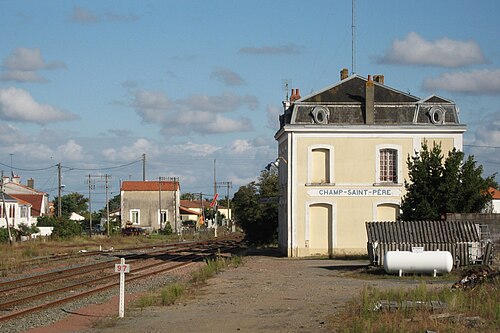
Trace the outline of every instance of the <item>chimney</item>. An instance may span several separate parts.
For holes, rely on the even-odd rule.
[[[347,78],[348,76],[348,70],[347,68],[343,68],[340,72],[340,79],[343,80]]]
[[[292,93],[290,97],[290,102],[295,102],[295,101],[300,99],[301,97],[299,93],[299,89],[292,89]]]
[[[365,123],[368,124],[374,124],[374,84],[371,78],[371,75],[368,75],[368,79],[366,83],[365,104]]]
[[[384,83],[384,75],[374,75],[373,79],[374,81],[383,85]]]
[[[15,174],[12,178],[12,182],[16,184],[20,184],[20,176],[16,175]]]
[[[30,189],[34,189],[34,180],[35,179],[31,178],[27,180],[27,187],[32,188]]]
[[[3,176],[3,184],[9,183],[10,181],[10,177],[8,176]]]

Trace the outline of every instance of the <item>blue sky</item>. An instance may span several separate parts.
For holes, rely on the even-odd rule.
[[[292,88],[300,88],[302,96],[338,82],[341,68],[351,68],[351,0],[273,1],[54,1],[1,0],[0,8],[0,167],[9,174],[11,164],[24,183],[33,176],[37,188],[56,195],[58,162],[63,166],[64,194],[74,192],[88,193],[85,175],[112,174],[111,195],[119,194],[119,180],[142,179],[141,154],[147,154],[147,179],[179,176],[182,192],[213,193],[214,159],[218,181],[232,181],[232,193],[255,178],[276,155],[275,134],[284,94],[282,81],[287,80]],[[468,126],[464,149],[467,154],[473,154],[489,176],[500,169],[500,26],[498,1],[415,1],[380,1],[358,0],[356,4],[356,74],[384,74],[387,85],[423,98],[434,93],[455,101],[460,109],[461,121]],[[103,186],[97,186],[93,207],[103,207]]]

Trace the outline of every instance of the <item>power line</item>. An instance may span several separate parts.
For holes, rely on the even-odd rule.
[[[479,145],[470,145],[464,144],[464,146],[469,147],[483,148],[500,149],[500,147],[496,146]]]
[[[12,167],[13,170],[26,171],[30,172],[39,171],[44,171],[52,168],[57,167],[57,165],[53,165],[48,167],[36,169],[27,169],[23,168],[13,167],[10,165],[5,164],[0,162],[0,165],[7,167]]]
[[[74,171],[72,170],[81,171],[96,171],[103,170],[101,171],[108,170],[109,170],[121,168],[137,163],[142,162],[142,158],[141,160],[137,160],[126,164],[110,167],[96,168],[80,168],[64,166],[62,167],[67,169],[67,171]]]

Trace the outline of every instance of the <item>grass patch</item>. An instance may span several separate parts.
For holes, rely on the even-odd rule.
[[[192,273],[190,282],[193,284],[198,284],[205,283],[207,279],[212,277],[228,267],[239,267],[242,263],[242,258],[238,256],[236,257],[232,257],[228,259],[226,258],[219,258],[215,260],[208,260],[205,266],[198,270]]]
[[[500,294],[498,288],[500,284],[498,277],[478,286],[471,290],[457,290],[453,291],[449,288],[431,288],[423,282],[415,288],[407,290],[398,289],[383,291],[368,287],[363,290],[358,298],[350,303],[340,315],[332,319],[332,326],[336,332],[350,333],[365,332],[377,333],[388,332],[423,332],[427,331],[467,333],[474,332],[500,332]],[[440,302],[446,307],[438,309],[431,307],[431,300],[435,303]],[[381,304],[390,305],[378,310],[374,309]],[[390,304],[394,305],[391,309]]]
[[[213,260],[207,260],[206,265],[192,273],[191,278],[187,283],[173,283],[164,287],[159,291],[152,291],[140,297],[134,302],[134,306],[143,309],[150,306],[167,306],[173,304],[185,295],[192,293],[195,286],[205,283],[207,279],[214,276],[229,267],[237,267],[243,265],[243,259],[239,256],[228,258],[220,258]]]
[[[107,250],[112,248],[116,250],[139,246],[159,246],[178,241],[177,235],[152,235],[149,237],[138,236],[130,237],[124,237],[118,234],[108,237],[101,235],[94,235],[90,238],[87,236],[80,236],[69,239],[53,239],[42,237],[23,242],[16,242],[11,245],[4,243],[0,243],[0,276],[8,276],[9,273],[22,273],[22,272],[27,261],[36,259],[36,263],[32,261],[28,265],[32,268],[34,264],[40,264],[47,262],[47,258],[63,254],[69,254],[77,257],[80,250],[93,251],[97,251],[101,248]]]

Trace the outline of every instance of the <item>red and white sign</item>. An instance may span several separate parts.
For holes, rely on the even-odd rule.
[[[210,207],[214,207],[216,204],[218,197],[218,193],[216,193],[214,197],[212,203],[211,201]]]
[[[129,273],[130,271],[130,264],[115,264],[115,272],[118,273]]]

